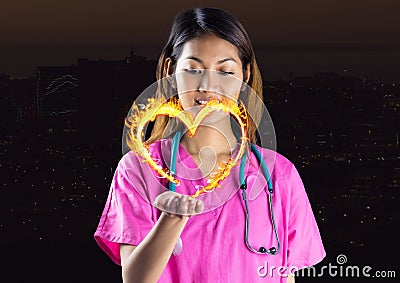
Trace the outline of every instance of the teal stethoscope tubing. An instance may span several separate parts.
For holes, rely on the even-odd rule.
[[[240,184],[240,188],[242,191],[242,197],[245,204],[246,215],[245,232],[245,243],[249,250],[257,254],[264,254],[277,255],[280,250],[280,241],[278,233],[274,216],[274,211],[272,203],[273,188],[271,178],[266,164],[260,152],[254,144],[250,142],[251,150],[255,155],[259,163],[262,170],[263,174],[267,181],[268,187],[268,204],[270,215],[270,217],[274,232],[277,243],[277,248],[273,247],[269,248],[268,250],[264,247],[260,247],[258,250],[252,247],[248,240],[249,233],[250,229],[250,215],[247,198],[246,192],[247,188],[247,184],[244,174],[245,170],[246,158],[246,154],[243,154],[241,159],[239,175]],[[176,174],[176,161],[181,133],[179,130],[173,137],[171,149],[170,171],[173,176],[177,175]],[[169,182],[169,190],[176,192],[176,186],[174,182]]]

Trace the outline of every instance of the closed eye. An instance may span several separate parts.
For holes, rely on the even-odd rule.
[[[200,69],[184,69],[184,71],[190,74],[201,74],[202,72],[202,70]]]
[[[224,71],[218,71],[218,74],[225,76],[232,75],[234,74],[234,72]]]

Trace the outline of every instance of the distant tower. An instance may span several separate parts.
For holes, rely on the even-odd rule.
[[[133,62],[135,57],[136,57],[135,53],[133,49],[133,45],[131,43],[130,52],[130,53],[128,57],[126,57],[125,61],[128,65],[129,64]]]
[[[368,80],[366,75],[362,80],[362,86],[365,88],[367,88],[368,84]]]
[[[130,57],[132,60],[135,56],[134,49],[133,51],[133,46],[131,43],[130,53]]]

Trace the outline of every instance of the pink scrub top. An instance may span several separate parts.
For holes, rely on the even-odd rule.
[[[172,255],[163,273],[158,282],[188,283],[193,282],[286,282],[288,274],[305,267],[314,265],[321,261],[326,255],[314,215],[302,181],[294,165],[283,156],[271,150],[258,147],[268,167],[274,188],[273,201],[274,214],[281,245],[280,252],[276,255],[261,255],[250,252],[245,243],[245,207],[239,182],[239,164],[233,167],[230,175],[221,182],[221,188],[217,188],[213,191],[200,196],[205,204],[205,212],[190,218],[181,235],[183,247],[181,255]],[[138,246],[155,224],[161,212],[152,205],[156,196],[167,190],[168,186],[164,179],[159,178],[152,168],[133,152],[129,152],[122,157],[115,172],[108,197],[94,237],[99,246],[115,263],[120,265],[119,242]],[[255,249],[277,247],[277,243],[269,214],[267,182],[253,153],[249,153],[246,164],[247,195],[250,214],[250,228],[248,240]],[[201,186],[205,186],[206,182],[195,162],[183,146],[179,146],[176,172],[181,183],[175,190],[188,195],[192,194]],[[150,145],[150,151],[154,159],[164,164],[169,164],[170,157],[171,139],[164,139]]]

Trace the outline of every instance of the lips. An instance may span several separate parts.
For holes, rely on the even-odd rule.
[[[209,101],[216,100],[219,102],[220,102],[220,99],[217,97],[198,97],[200,98],[195,98],[194,101],[196,105],[206,105]]]

